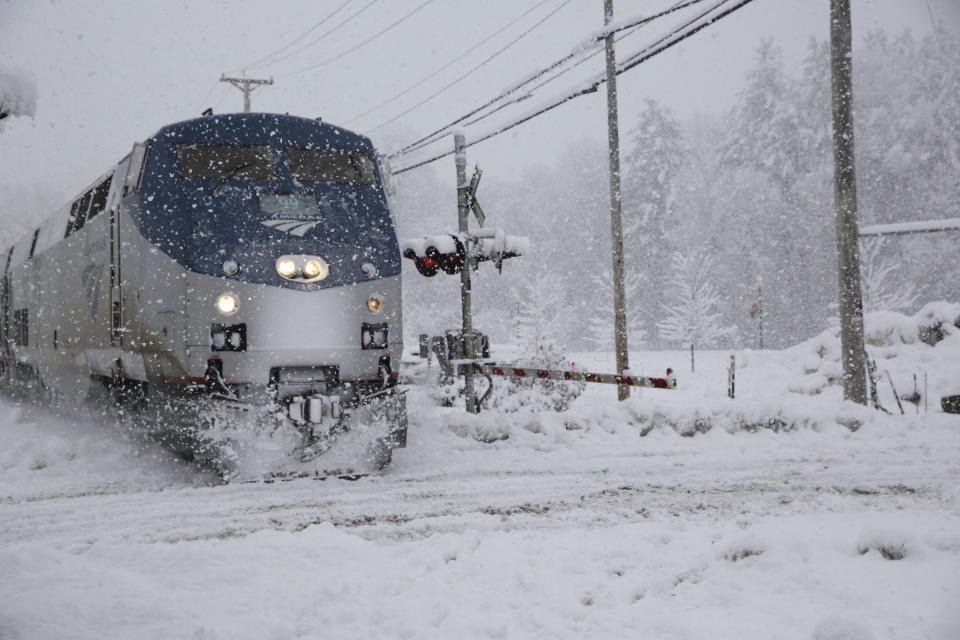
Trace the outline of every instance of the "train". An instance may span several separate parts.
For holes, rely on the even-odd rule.
[[[41,224],[0,253],[0,387],[67,410],[107,398],[144,431],[175,446],[182,454],[222,458],[225,440],[242,439],[243,430],[285,434],[286,457],[299,464],[328,456],[349,438],[366,443],[334,472],[382,468],[407,440],[406,406],[397,371],[403,349],[401,257],[381,164],[369,138],[319,120],[264,112],[206,115],[162,127]]]

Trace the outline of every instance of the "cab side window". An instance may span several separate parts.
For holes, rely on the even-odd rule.
[[[85,222],[92,196],[92,192],[88,191],[73,204],[68,221],[66,232],[64,238],[68,237],[74,232],[82,227]]]
[[[106,207],[107,200],[111,186],[112,176],[109,176],[96,186],[93,192],[91,203],[91,207],[86,220],[92,219],[103,211]]]

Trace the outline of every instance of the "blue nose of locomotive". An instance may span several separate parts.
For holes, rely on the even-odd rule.
[[[307,119],[271,114],[231,114],[197,119],[165,127],[151,141],[138,199],[131,213],[142,234],[152,244],[192,272],[302,290],[319,290],[400,274],[399,248],[372,146],[368,139],[334,126]],[[288,277],[279,262],[285,256],[315,256],[327,267],[323,278]]]

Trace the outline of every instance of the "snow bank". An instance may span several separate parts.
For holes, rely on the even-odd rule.
[[[935,302],[926,305],[912,316],[891,312],[877,312],[864,316],[866,353],[877,365],[877,389],[882,406],[889,411],[899,413],[893,388],[904,406],[915,415],[921,414],[923,405],[932,413],[940,413],[940,398],[944,395],[960,394],[960,303]],[[823,394],[835,399],[840,395],[842,375],[840,356],[839,328],[835,328],[785,351],[785,356],[799,364],[794,382],[788,387],[789,391],[812,396]]]
[[[4,112],[13,117],[34,117],[36,113],[37,95],[36,84],[32,77],[10,70],[0,69],[0,111]]]
[[[787,350],[756,352],[748,350],[736,352],[736,399],[727,398],[728,352],[697,352],[697,371],[689,371],[689,352],[638,352],[631,355],[635,373],[662,374],[668,366],[677,372],[678,390],[633,389],[631,399],[617,403],[613,386],[592,384],[561,397],[538,381],[531,388],[517,389],[497,378],[488,410],[474,416],[463,412],[459,386],[437,387],[434,391],[412,391],[413,424],[430,433],[430,448],[470,450],[470,445],[450,440],[470,441],[499,451],[518,450],[585,452],[618,449],[626,451],[643,449],[638,439],[700,436],[707,433],[807,432],[841,438],[852,433],[868,433],[867,439],[885,432],[904,435],[919,429],[942,431],[947,438],[960,432],[960,419],[941,411],[940,395],[960,392],[960,304],[929,303],[912,317],[888,311],[866,316],[866,349],[876,363],[877,396],[886,412],[844,401],[838,330],[831,330]],[[580,369],[600,371],[611,370],[613,358],[607,354],[577,354],[572,357]],[[896,388],[904,414],[898,408],[892,388]]]

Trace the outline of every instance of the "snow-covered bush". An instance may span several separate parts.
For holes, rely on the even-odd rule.
[[[494,378],[493,391],[487,403],[488,408],[507,413],[520,412],[553,411],[558,412],[567,410],[571,404],[585,389],[586,383],[527,378]],[[570,365],[564,350],[554,343],[538,344],[529,358],[524,358],[523,365],[543,369],[565,369]]]

